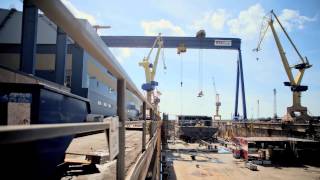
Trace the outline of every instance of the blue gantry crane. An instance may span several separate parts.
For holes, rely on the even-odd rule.
[[[235,103],[233,120],[241,120],[238,110],[239,89],[241,86],[243,113],[242,119],[246,120],[247,118],[246,104],[245,91],[244,80],[242,60],[241,47],[241,39],[237,38],[222,38],[216,37],[218,38],[208,37],[201,38],[193,37],[183,37],[165,36],[161,36],[162,41],[166,48],[175,48],[184,47],[192,49],[215,49],[234,50],[238,50],[236,86]],[[122,48],[120,47],[133,48],[149,48],[153,47],[154,43],[159,36],[101,36],[102,39],[106,44],[109,47]]]

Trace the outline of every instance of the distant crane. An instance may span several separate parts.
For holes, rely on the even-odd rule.
[[[108,29],[112,27],[110,26],[108,26],[96,25],[91,26],[96,30],[97,33],[98,29]]]
[[[307,108],[301,105],[301,92],[308,90],[308,86],[301,85],[301,83],[305,70],[311,67],[307,58],[303,58],[302,56],[288,34],[276,15],[273,10],[270,13],[270,18],[267,18],[267,23],[264,29],[261,27],[260,35],[257,47],[253,50],[257,51],[261,50],[261,44],[264,38],[269,27],[271,28],[281,59],[283,65],[287,75],[289,82],[284,82],[284,86],[290,86],[292,91],[293,99],[293,105],[287,108],[287,116],[283,119],[286,121],[294,121],[292,120],[304,122],[309,120],[312,118],[308,114]],[[285,52],[281,44],[280,40],[274,27],[273,22],[274,22],[273,17],[274,17],[280,26],[280,27],[298,55],[301,63],[295,65],[291,67],[288,62]],[[298,70],[298,73],[294,79],[293,74],[291,68],[294,68]]]
[[[275,87],[273,90],[273,98],[274,102],[273,105],[274,115],[274,119],[277,119],[277,104],[276,95],[277,93]]]
[[[258,98],[257,103],[257,120],[259,120],[260,116],[260,103]]]
[[[143,84],[142,87],[143,90],[147,91],[147,100],[157,105],[160,101],[160,100],[156,95],[155,98],[153,101],[151,101],[152,95],[154,95],[153,92],[156,86],[158,86],[158,83],[155,79],[156,72],[159,58],[161,50],[163,47],[163,41],[161,37],[161,33],[159,33],[159,34],[156,38],[153,45],[148,54],[148,56],[143,58],[143,61],[139,62],[139,65],[143,67],[145,71],[146,83]],[[149,60],[153,50],[156,46],[158,47],[157,50],[155,59],[153,63],[150,63]],[[166,69],[166,66],[164,61],[164,69]]]
[[[216,96],[216,100],[215,98],[216,104],[215,102],[216,106],[216,112],[213,119],[216,120],[221,120],[221,115],[219,113],[220,108],[221,104],[220,99],[219,95],[220,96],[216,89],[216,87],[214,77],[212,78],[213,82],[214,92]]]

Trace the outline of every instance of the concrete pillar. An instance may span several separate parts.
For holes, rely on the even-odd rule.
[[[59,27],[57,27],[57,31],[56,46],[55,66],[55,82],[59,84],[64,85],[65,79],[65,66],[67,50],[67,36],[65,32]]]
[[[24,0],[23,3],[22,27],[21,39],[21,43],[20,64],[20,70],[26,73],[31,74],[35,74],[36,49],[37,39],[37,35],[38,13],[38,8],[28,0]]]
[[[127,117],[125,101],[125,95],[126,83],[124,79],[118,79],[117,82],[117,113],[119,117],[119,152],[117,160],[117,180],[124,180],[125,178],[125,124]]]

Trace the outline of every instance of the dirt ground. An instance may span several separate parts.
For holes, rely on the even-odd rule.
[[[221,180],[234,180],[232,179],[240,180],[242,179],[249,180],[253,179],[280,180],[288,179],[293,180],[298,180],[311,179],[320,180],[320,168],[311,166],[304,165],[297,167],[278,167],[272,166],[266,167],[262,166],[258,166],[258,171],[252,171],[246,168],[245,168],[243,160],[233,158],[232,154],[207,153],[205,152],[187,152],[182,150],[169,153],[168,158],[172,163],[169,174],[169,179],[174,180],[176,179],[181,180],[189,180],[187,179],[196,180],[210,180],[214,179]],[[179,143],[175,145],[171,145],[168,147],[175,149],[199,149],[198,144],[185,144]],[[194,160],[191,159],[191,154],[196,154],[196,159]],[[204,147],[199,147],[202,149]]]

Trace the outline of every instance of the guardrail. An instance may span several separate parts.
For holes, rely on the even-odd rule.
[[[103,130],[106,134],[106,140],[108,145],[109,155],[109,160],[113,160],[119,152],[118,146],[119,142],[118,135],[118,117],[108,117],[110,118],[105,118],[103,122],[96,122],[74,123],[45,124],[18,125],[0,126],[0,145],[4,145],[29,142],[35,141],[54,138],[59,137],[84,133],[94,132]]]
[[[63,136],[96,131],[103,130],[108,130],[110,126],[110,122],[96,122],[92,123],[72,123],[50,124],[40,124],[24,125],[20,125],[0,126],[0,144],[4,144],[19,143],[46,139],[58,137]]]

